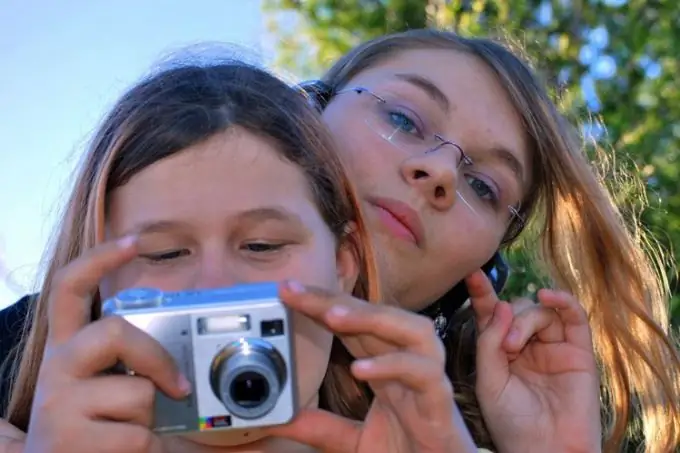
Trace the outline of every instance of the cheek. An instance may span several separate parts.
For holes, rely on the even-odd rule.
[[[328,366],[333,336],[332,334],[310,319],[295,313],[293,321],[295,332],[295,363],[298,379],[299,404],[307,407],[317,395]]]
[[[376,169],[384,167],[386,163],[384,159],[389,155],[389,143],[382,139],[368,127],[362,119],[346,118],[339,118],[335,113],[323,116],[331,131],[340,151],[341,156],[354,176],[354,181],[360,184],[371,183],[375,177],[373,173]]]
[[[439,230],[443,233],[438,242],[438,249],[447,252],[440,255],[445,263],[440,264],[442,268],[447,270],[451,275],[455,275],[457,279],[461,279],[478,269],[489,260],[500,244],[500,241],[495,231],[481,228],[480,220],[472,218],[469,213],[457,211],[457,206],[448,220],[449,228]]]
[[[301,405],[309,405],[317,395],[327,369],[333,337],[333,335],[320,325],[309,318],[298,313],[294,313],[293,318],[295,333],[295,340],[296,368],[298,376],[298,382],[299,400]],[[337,259],[334,241],[330,240],[318,244],[308,253],[298,256],[288,278],[293,278],[303,283],[320,287],[334,292],[341,290],[338,278]]]
[[[359,182],[363,182],[363,178],[368,178],[371,182],[374,178],[374,172],[386,165],[385,159],[390,155],[383,149],[387,144],[385,141],[367,134],[363,132],[350,135],[343,139],[340,144],[341,153],[345,161]]]
[[[307,285],[319,287],[333,292],[342,290],[339,284],[337,261],[338,260],[336,248],[335,240],[329,231],[324,231],[324,225],[316,235],[316,240],[306,246],[304,250],[301,250],[292,254],[287,262],[285,267],[274,277],[278,280],[293,279]]]

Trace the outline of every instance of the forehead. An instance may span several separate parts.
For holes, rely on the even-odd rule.
[[[448,119],[446,132],[456,136],[446,138],[456,141],[472,154],[491,149],[505,149],[511,151],[527,170],[530,162],[528,154],[528,137],[520,116],[511,101],[507,90],[488,66],[477,57],[461,51],[433,49],[420,49],[401,52],[360,73],[350,81],[350,85],[362,85],[378,90],[386,90],[423,100]],[[425,86],[430,84],[443,95],[443,99]]]
[[[109,223],[120,227],[157,220],[180,220],[194,224],[216,222],[223,222],[226,217],[263,206],[279,206],[304,218],[317,217],[315,204],[306,178],[302,169],[284,159],[277,148],[269,141],[242,130],[230,130],[151,165],[136,175],[126,184],[113,192],[110,199]]]

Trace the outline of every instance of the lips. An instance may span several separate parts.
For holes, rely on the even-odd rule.
[[[367,200],[370,204],[377,208],[379,217],[382,222],[395,236],[413,243],[421,248],[424,241],[424,228],[422,222],[418,213],[405,203],[400,201],[388,198],[376,198],[378,197]]]

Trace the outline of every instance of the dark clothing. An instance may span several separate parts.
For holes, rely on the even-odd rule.
[[[21,352],[16,349],[19,345],[23,329],[24,322],[31,302],[34,296],[25,296],[14,304],[0,311],[0,414],[4,416],[7,402],[9,398],[11,371],[13,367],[21,356]]]

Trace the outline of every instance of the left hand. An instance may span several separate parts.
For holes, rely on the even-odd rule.
[[[0,420],[0,453],[23,453],[26,434],[5,420]]]
[[[601,438],[599,378],[587,315],[577,300],[572,295],[559,291],[541,289],[538,294],[539,304],[524,300],[511,304],[499,300],[486,276],[478,271],[466,280],[478,328],[477,373],[476,391],[484,419],[499,452],[554,452],[575,453],[600,451]],[[514,304],[518,310],[513,314]]]
[[[356,360],[352,365],[351,372],[358,379],[367,382],[376,395],[365,421],[359,422],[320,410],[303,410],[292,423],[268,430],[271,435],[287,438],[316,448],[326,453],[420,453],[477,452],[476,448],[454,401],[452,386],[445,373],[445,351],[429,319],[395,307],[373,304],[345,295],[333,295],[318,289],[309,288],[295,290],[298,284],[285,286],[281,293],[282,300],[292,309],[320,323],[339,337]]]

